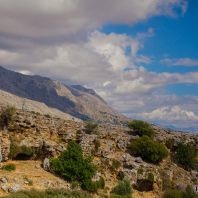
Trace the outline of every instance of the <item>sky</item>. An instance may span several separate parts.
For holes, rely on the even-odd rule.
[[[101,96],[115,109],[133,119],[142,119],[163,126],[185,130],[198,131],[198,24],[198,1],[193,0],[89,0],[0,0],[0,66],[25,74],[34,75],[41,75],[70,84],[80,84],[93,89]]]

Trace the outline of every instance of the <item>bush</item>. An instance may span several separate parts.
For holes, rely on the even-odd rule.
[[[151,127],[149,123],[139,120],[132,120],[134,121],[130,121],[128,124],[128,126],[129,128],[134,130],[137,135],[142,136],[147,135],[145,136],[153,137],[154,135],[154,131],[152,127]]]
[[[149,179],[147,180],[153,183],[154,181],[154,177],[153,173],[149,172],[148,175],[147,179]]]
[[[128,148],[129,148],[129,150],[132,155],[139,156],[144,160],[148,162],[156,164],[158,163],[164,158],[168,155],[168,152],[164,145],[163,145],[159,143],[154,141],[147,136],[143,136],[143,137],[137,139],[131,142]]]
[[[105,182],[103,178],[101,176],[100,180],[96,181],[92,182],[94,181],[88,180],[82,183],[81,187],[85,190],[86,190],[90,192],[95,192],[99,189],[104,189],[105,186]]]
[[[14,120],[16,113],[16,108],[12,106],[6,106],[8,107],[4,108],[3,109],[0,116],[0,124],[1,128],[8,127],[9,123],[10,123]]]
[[[97,185],[96,182],[92,182],[91,180],[93,176],[96,172],[96,170],[95,166],[91,163],[91,159],[89,158],[84,157],[83,154],[81,147],[76,143],[72,141],[70,142],[69,142],[67,150],[62,153],[58,158],[51,159],[50,161],[51,167],[53,172],[60,176],[64,179],[70,182],[78,181],[83,189],[92,191],[96,189]]]
[[[17,170],[16,169],[16,168],[15,164],[10,163],[2,166],[2,170],[11,171]]]
[[[117,194],[115,195],[128,196],[130,197],[132,192],[132,188],[130,183],[129,180],[123,179],[125,180],[120,181],[117,186],[116,186],[113,188],[112,193]]]
[[[194,169],[197,163],[197,153],[198,155],[196,148],[189,144],[180,143],[177,148],[175,154],[173,156],[174,160],[185,169],[190,170],[190,169]]]
[[[98,124],[90,121],[88,122],[87,123],[85,127],[85,132],[88,134],[93,134],[97,133],[98,128]]]
[[[45,191],[40,191],[32,189],[33,190],[27,191],[23,191],[14,193],[10,195],[3,197],[6,198],[56,198],[54,197],[59,198],[91,198],[92,196],[86,192],[80,191],[69,191],[58,189],[49,189]]]

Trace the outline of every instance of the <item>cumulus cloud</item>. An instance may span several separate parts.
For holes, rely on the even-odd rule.
[[[146,69],[144,65],[153,62],[152,58],[142,53],[145,44],[145,40],[155,35],[155,32],[153,28],[138,33],[133,37],[125,34],[105,33],[100,30],[102,26],[108,23],[120,23],[133,25],[134,24],[154,16],[160,15],[177,16],[175,10],[180,10],[181,15],[185,13],[187,8],[187,0],[181,0],[83,0],[37,0],[16,0],[14,3],[10,0],[0,0],[0,64],[16,71],[26,74],[38,74],[74,84],[81,84],[95,89],[108,103],[121,112],[131,117],[149,118],[157,114],[161,115],[161,121],[169,116],[177,115],[179,118],[174,123],[180,125],[179,117],[182,120],[186,119],[185,123],[191,119],[192,124],[198,121],[194,119],[198,114],[197,106],[198,98],[180,97],[173,95],[167,95],[163,89],[166,86],[170,84],[189,83],[198,83],[198,72],[190,72],[185,74],[164,72],[160,73],[151,72]],[[162,60],[166,63],[183,62],[185,66],[197,64],[195,60],[185,58],[176,60]],[[180,107],[185,104],[185,111]],[[165,104],[169,105],[167,108]]]
[[[148,113],[142,113],[142,116],[148,119],[153,120],[160,121],[158,120],[177,121],[187,121],[191,120],[198,121],[198,115],[191,111],[188,111],[181,108],[183,107],[178,106],[174,106],[170,107],[166,106],[165,107],[161,107],[152,111]]]
[[[187,67],[198,66],[198,59],[184,58],[173,59],[169,58],[164,58],[166,59],[163,59],[162,58],[161,63],[169,66],[185,66]]]
[[[193,130],[197,132],[198,130],[198,124],[197,126],[198,118],[198,114],[195,114],[193,111],[187,110],[184,108],[180,106],[176,105],[177,106],[165,106],[155,109],[154,110],[150,112],[146,112],[141,114],[140,117],[144,119],[149,120],[155,123],[160,123],[165,126],[169,127],[170,126],[179,129]]]
[[[35,38],[52,37],[57,37],[76,33],[83,30],[85,31],[97,28],[106,23],[119,23],[132,24],[156,15],[173,15],[175,6],[185,13],[184,5],[186,5],[185,0],[121,0],[78,0],[51,0],[50,2],[47,0],[16,0],[13,4],[13,0],[0,0],[0,34],[5,35],[19,37]]]

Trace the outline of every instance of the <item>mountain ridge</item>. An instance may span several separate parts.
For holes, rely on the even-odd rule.
[[[20,97],[25,98],[43,103],[50,107],[55,108],[63,112],[83,120],[94,120],[98,122],[108,122],[116,124],[117,123],[126,122],[127,118],[121,114],[117,112],[107,105],[107,104],[94,90],[86,88],[80,85],[66,85],[58,81],[51,80],[50,78],[37,75],[29,76],[31,75],[26,75],[9,70],[5,69],[4,67],[0,66],[0,79],[1,83],[0,86],[0,90],[2,90]]]

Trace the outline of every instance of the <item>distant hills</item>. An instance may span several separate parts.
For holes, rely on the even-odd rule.
[[[50,108],[56,109],[64,113],[69,114],[77,118],[84,120],[94,120],[98,122],[104,123],[104,122],[116,124],[127,121],[126,117],[112,109],[94,90],[86,88],[80,85],[66,85],[58,81],[55,81],[45,77],[34,75],[35,76],[23,75],[23,74],[8,70],[0,66],[0,90],[12,94],[12,98],[15,96],[25,99],[38,102],[43,103]],[[5,94],[0,94],[0,100],[3,101],[3,97],[7,94],[3,93]],[[8,100],[7,98],[7,102],[10,103]]]

